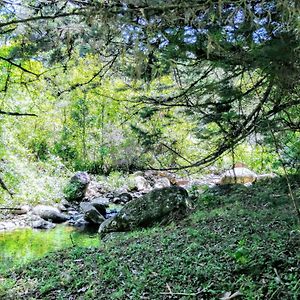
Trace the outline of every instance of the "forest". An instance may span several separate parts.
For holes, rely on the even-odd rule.
[[[291,0],[234,1],[220,0],[119,0],[2,0],[0,4],[0,289],[0,299],[222,299],[276,299],[297,300],[300,296],[300,2]]]

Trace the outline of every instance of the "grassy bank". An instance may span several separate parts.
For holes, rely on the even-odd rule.
[[[52,253],[43,259],[0,276],[0,299],[7,299],[219,299],[223,296],[236,293],[237,299],[300,299],[300,231],[284,179],[276,178],[271,181],[260,182],[248,188],[241,186],[218,188],[206,191],[195,202],[195,209],[188,218],[178,223],[130,233],[113,234],[98,248],[81,248],[75,247],[63,251]],[[300,196],[300,179],[295,177],[291,178],[293,191],[298,203]]]

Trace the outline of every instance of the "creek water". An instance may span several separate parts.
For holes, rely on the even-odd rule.
[[[81,230],[68,226],[60,225],[50,230],[20,229],[9,232],[4,232],[0,233],[0,272],[7,271],[14,267],[42,257],[50,252],[61,249],[73,246],[73,245],[85,247],[95,246],[99,246],[100,241],[95,230]]]

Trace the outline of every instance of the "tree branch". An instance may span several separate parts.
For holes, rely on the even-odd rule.
[[[39,116],[33,113],[25,113],[13,112],[9,112],[0,110],[0,114],[4,115],[15,116],[32,116],[37,117]]]
[[[48,19],[53,20],[58,18],[62,18],[70,16],[75,16],[84,15],[84,13],[76,10],[68,13],[63,13],[52,15],[44,15],[32,17],[24,19],[13,20],[6,22],[0,23],[0,28],[7,26],[12,25],[23,23],[32,22],[30,21],[46,20]]]
[[[14,62],[10,59],[0,56],[0,59],[5,61],[12,65],[13,66],[14,66],[20,69],[25,72],[33,75],[37,77],[41,76],[39,75],[41,74],[37,74],[21,66],[21,64],[18,64]]]

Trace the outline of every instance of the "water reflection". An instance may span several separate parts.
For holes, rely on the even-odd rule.
[[[0,233],[0,272],[8,270],[14,266],[39,258],[52,251],[69,247],[73,245],[86,247],[99,245],[99,238],[98,238],[94,228],[85,228],[84,230],[80,230],[62,225],[60,225],[53,229],[45,231],[32,229],[23,229],[7,232]]]

